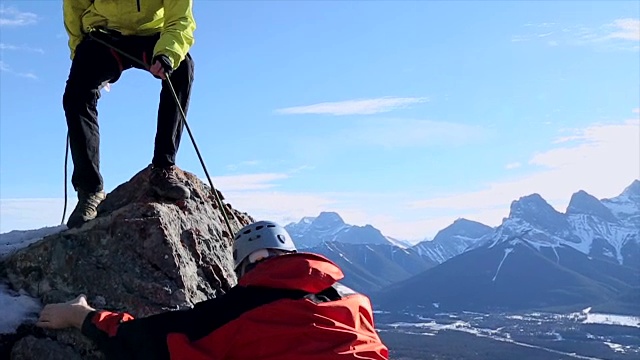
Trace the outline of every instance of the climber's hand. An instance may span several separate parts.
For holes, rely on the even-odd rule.
[[[79,295],[76,299],[63,303],[49,304],[44,307],[36,324],[36,326],[48,329],[62,329],[70,327],[76,327],[80,329],[85,318],[90,312],[95,310],[88,305],[85,295]]]
[[[163,55],[156,55],[153,60],[153,64],[149,70],[153,75],[155,77],[166,81],[167,76],[171,74],[173,69],[170,60],[167,56]]]

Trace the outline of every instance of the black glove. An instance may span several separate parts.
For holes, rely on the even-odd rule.
[[[152,67],[156,62],[156,61],[160,62],[161,65],[165,74],[169,76],[170,76],[173,71],[173,67],[172,67],[170,59],[165,55],[161,54],[155,56],[152,60]]]

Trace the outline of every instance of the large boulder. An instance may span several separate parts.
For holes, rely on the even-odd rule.
[[[109,193],[99,208],[98,217],[79,228],[66,230],[49,236],[10,255],[0,262],[0,276],[16,291],[24,291],[46,303],[67,301],[84,292],[94,307],[118,311],[125,310],[136,316],[146,316],[164,311],[189,307],[198,302],[218,296],[235,284],[231,247],[232,239],[223,216],[227,217],[233,232],[253,221],[251,217],[234,209],[228,204],[221,210],[211,189],[193,174],[180,171],[179,175],[191,192],[191,197],[185,201],[173,202],[157,198],[148,188],[149,167]],[[101,357],[90,344],[76,330],[58,331],[40,331],[26,323],[20,336],[13,335],[11,358],[47,360],[63,357],[89,359]]]

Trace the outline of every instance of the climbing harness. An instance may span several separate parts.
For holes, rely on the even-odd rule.
[[[169,74],[165,74],[167,83],[170,89],[175,102],[181,114],[183,123],[188,133],[204,171],[216,201],[223,215],[224,220],[229,233],[229,237],[232,237],[234,233],[228,218],[226,209],[219,196],[217,191],[214,186],[208,171],[187,121],[185,112],[180,103],[179,99],[171,82]],[[132,61],[142,66],[145,70],[150,71],[149,65],[144,62],[119,49],[111,44],[96,37],[91,32],[87,35],[92,39],[128,58]],[[62,222],[63,225],[66,214],[67,204],[67,169],[69,146],[69,137],[67,132],[67,144],[65,158],[65,201]],[[235,221],[235,217],[232,212],[231,215]],[[108,34],[107,32],[97,29],[97,30]]]

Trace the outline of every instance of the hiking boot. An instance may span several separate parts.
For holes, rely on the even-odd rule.
[[[105,199],[106,195],[104,191],[94,192],[86,192],[79,190],[78,193],[78,203],[68,219],[67,226],[69,229],[79,227],[85,223],[93,219],[97,216],[97,206]]]
[[[190,190],[178,180],[176,172],[177,169],[175,165],[174,165],[172,166],[162,168],[158,167],[153,167],[150,175],[149,182],[151,187],[159,196],[173,200],[183,200],[190,197]]]

